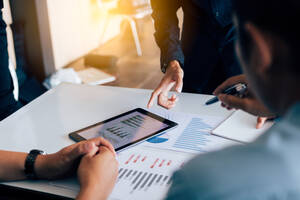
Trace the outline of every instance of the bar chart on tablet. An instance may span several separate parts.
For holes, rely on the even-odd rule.
[[[90,139],[98,137],[102,137],[106,139],[117,149],[123,146],[134,142],[167,128],[169,125],[163,122],[145,114],[136,111],[106,122],[85,129],[77,133],[82,137],[86,139]]]

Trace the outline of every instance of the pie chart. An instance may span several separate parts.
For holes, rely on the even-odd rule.
[[[164,135],[161,135],[148,139],[147,142],[155,144],[167,142],[169,140],[169,136],[166,134],[162,134]]]

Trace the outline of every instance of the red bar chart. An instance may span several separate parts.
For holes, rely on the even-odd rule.
[[[190,156],[185,154],[174,154],[174,152],[167,151],[163,150],[161,151],[156,149],[148,148],[140,148],[133,150],[124,152],[120,154],[118,158],[120,167],[119,170],[119,174],[117,182],[112,194],[111,197],[115,199],[129,199],[127,200],[144,199],[158,199],[163,198],[163,195],[166,194],[171,185],[172,181],[172,174],[183,166],[186,161]],[[160,195],[161,196],[153,197],[156,195]],[[119,196],[120,193],[123,196]],[[124,194],[128,194],[125,197]]]

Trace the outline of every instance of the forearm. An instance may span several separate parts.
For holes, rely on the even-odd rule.
[[[154,20],[155,31],[155,37],[157,44],[161,50],[161,61],[162,65],[165,64],[169,64],[170,61],[175,60],[179,61],[182,65],[184,62],[184,56],[181,48],[180,35],[180,29],[178,26],[178,20],[177,13],[178,9],[182,6],[179,0],[166,1],[156,0],[152,0],[151,2],[153,10],[152,16]]]
[[[26,178],[24,171],[24,165],[27,154],[25,153],[14,152],[4,151],[0,151],[0,181],[4,181],[21,180]]]

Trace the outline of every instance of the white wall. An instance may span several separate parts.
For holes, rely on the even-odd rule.
[[[66,65],[70,62],[86,54],[108,40],[116,36],[120,31],[120,25],[122,18],[116,16],[110,17],[105,34],[103,35],[106,20],[108,19],[104,9],[99,8],[96,0],[36,0],[36,5],[43,55],[46,76],[58,69]]]

